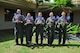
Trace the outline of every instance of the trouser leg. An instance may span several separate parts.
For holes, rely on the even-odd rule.
[[[55,35],[54,30],[55,29],[51,30],[51,45],[53,43],[54,39],[54,33]]]
[[[21,39],[21,44],[23,44],[23,34],[21,34],[20,41]]]
[[[14,27],[14,31],[15,39],[16,44],[18,44],[18,33],[16,27]]]
[[[30,36],[30,40],[29,38],[30,44],[32,41],[32,34],[33,36],[32,29],[33,27],[31,25],[30,30],[30,34],[29,32]]]
[[[49,44],[52,44],[54,39],[54,34],[52,34],[51,39],[51,43]]]
[[[16,25],[16,35],[15,36],[16,44],[20,44],[18,43],[19,35],[19,31],[20,33],[19,26],[20,25]]]
[[[66,24],[63,29],[63,44],[65,44],[66,40]]]
[[[51,27],[51,45],[53,43],[55,32],[54,33],[55,29],[55,23],[53,23]]]
[[[16,37],[16,41],[18,44],[18,39],[20,36],[21,44],[23,43],[23,25],[20,23],[19,23],[15,25],[16,27],[16,32],[17,30]]]
[[[58,44],[60,44],[61,43],[62,35],[61,29],[59,29],[59,40]]]
[[[48,44],[50,44],[50,32],[48,30]]]
[[[30,35],[29,34],[30,32],[27,26],[26,33],[26,44],[29,44],[30,43],[29,38],[30,40]]]
[[[32,38],[33,34],[31,30],[30,37],[30,42],[32,42]]]
[[[63,35],[63,44],[65,44],[66,40],[66,35]]]
[[[15,37],[16,44],[20,44],[18,42],[18,36],[17,31]]]
[[[23,30],[22,26],[19,26],[19,32],[21,44],[23,44]]]
[[[36,44],[38,44],[38,40],[39,32],[38,30],[36,33]]]
[[[43,44],[43,31],[40,32],[41,40],[41,44]]]
[[[51,45],[52,39],[52,33],[51,28],[48,28],[48,45]]]
[[[27,25],[26,28],[26,43],[29,44],[31,43],[32,35],[32,25]]]

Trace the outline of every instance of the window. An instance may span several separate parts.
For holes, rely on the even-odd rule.
[[[5,11],[5,21],[12,21],[12,20],[15,10],[11,9],[4,9]]]

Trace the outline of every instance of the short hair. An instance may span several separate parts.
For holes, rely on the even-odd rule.
[[[54,12],[49,12],[52,13]]]
[[[64,12],[66,15],[67,17],[67,12],[65,11],[61,11]]]
[[[32,14],[29,12],[27,12],[26,15],[29,13]]]
[[[22,9],[21,8],[17,8],[16,11],[19,9],[21,10],[21,15],[22,13]]]
[[[53,12],[48,13],[51,14],[49,13],[55,14]]]
[[[42,12],[38,12],[38,14],[41,13],[42,15]]]

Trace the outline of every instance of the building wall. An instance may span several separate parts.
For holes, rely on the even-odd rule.
[[[74,15],[73,16],[73,22],[74,24],[78,24],[79,23],[80,25],[80,10],[76,10],[78,11],[73,11]]]
[[[10,29],[14,27],[13,26],[12,22],[8,21],[10,22],[5,22],[4,15],[4,8],[0,7],[0,30],[6,29]]]
[[[79,23],[80,25],[80,0],[72,0],[72,3],[76,5],[75,9],[74,7],[73,10],[73,15],[74,13],[73,18],[73,22],[74,24],[78,24]]]
[[[3,13],[4,15],[4,10],[1,6],[0,9],[0,23],[3,22],[4,22],[4,16]]]

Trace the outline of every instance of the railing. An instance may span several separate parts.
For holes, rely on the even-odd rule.
[[[34,8],[36,6],[31,2],[30,1],[32,0],[0,0],[0,2],[2,2],[12,4],[21,6],[26,7],[26,5],[31,8]]]
[[[23,0],[24,1],[20,0],[0,0],[0,2],[8,3],[12,4],[21,5],[21,6],[25,4],[23,2],[25,1]]]

